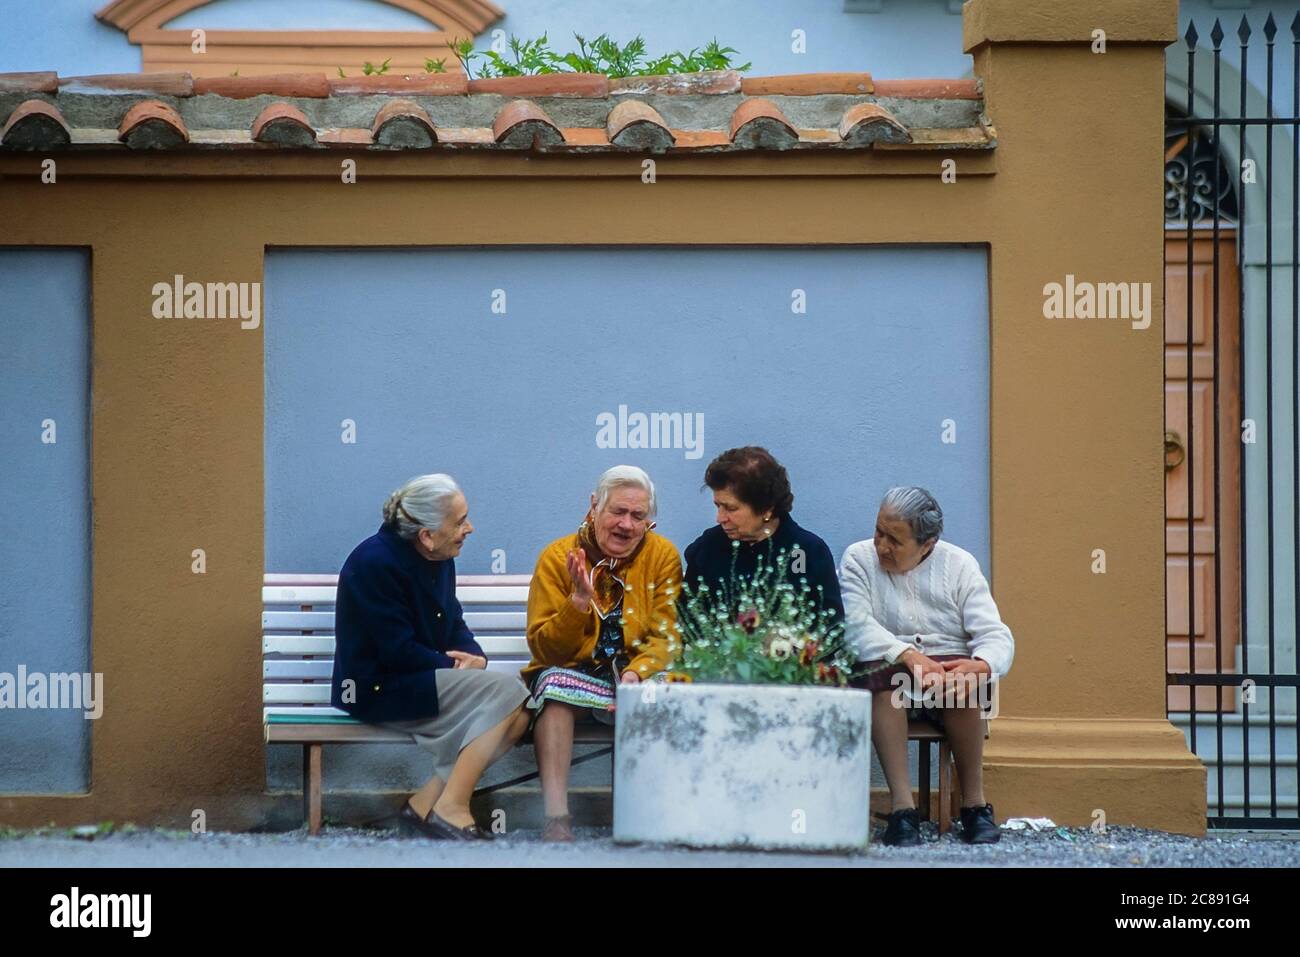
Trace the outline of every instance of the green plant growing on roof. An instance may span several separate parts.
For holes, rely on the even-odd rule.
[[[447,72],[445,65],[446,58],[440,58],[436,60],[430,58],[426,58],[424,66],[426,73],[437,73],[442,74]]]
[[[449,45],[449,52],[457,59],[468,78],[472,79],[471,66],[471,60],[474,55],[472,39],[458,38],[453,38]]]
[[[481,77],[508,77],[547,74],[558,72],[557,66],[563,59],[548,48],[548,39],[545,32],[540,38],[522,41],[511,34],[508,44],[513,61],[493,50],[484,51],[481,55],[485,60],[480,72]]]
[[[691,72],[733,69],[739,72],[747,71],[752,67],[752,60],[742,65],[733,65],[731,61],[731,55],[738,52],[735,48],[727,47],[720,47],[715,37],[701,53],[697,54],[694,49],[682,59],[680,64],[685,67],[674,72]]]
[[[639,34],[623,46],[603,32],[589,43],[585,38],[574,33],[580,49],[576,52],[570,52],[561,58],[563,62],[577,72],[598,73],[617,78],[635,75],[643,68],[645,57],[645,42]]]
[[[732,55],[738,52],[733,48],[720,46],[716,37],[701,51],[693,47],[687,54],[677,51],[669,52],[647,63],[644,68],[629,75],[657,75],[690,73],[706,71],[734,70],[740,73],[751,69],[752,61],[741,64],[732,64]]]
[[[388,71],[391,57],[384,60],[382,64],[377,67],[368,60],[363,65],[363,74],[367,76],[374,75],[383,75]]]
[[[523,41],[511,34],[508,43],[512,59],[492,50],[475,51],[472,39],[453,39],[450,49],[470,79],[474,79],[475,61],[481,61],[477,78],[513,77],[566,72],[601,74],[615,78],[733,69],[737,71],[750,70],[752,63],[733,64],[732,58],[737,52],[735,48],[721,46],[715,37],[702,51],[693,47],[689,52],[673,51],[647,60],[645,41],[639,34],[624,45],[603,33],[589,41],[585,37],[574,33],[579,49],[560,55],[549,48],[547,34],[535,39]]]

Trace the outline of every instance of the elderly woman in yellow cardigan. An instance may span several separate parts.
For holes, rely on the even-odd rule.
[[[538,711],[534,727],[535,748],[541,777],[546,819],[544,841],[572,841],[574,837],[566,798],[575,724],[580,719],[612,722],[615,683],[635,683],[652,677],[666,669],[676,650],[675,602],[681,579],[681,560],[673,543],[653,532],[656,503],[654,485],[642,469],[625,465],[607,469],[598,482],[587,513],[578,531],[551,542],[540,555],[530,584],[526,634],[532,658],[522,675],[532,692],[530,706]]]

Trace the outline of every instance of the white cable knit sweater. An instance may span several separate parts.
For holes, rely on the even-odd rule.
[[[908,573],[891,573],[881,568],[872,539],[851,544],[842,557],[839,574],[846,617],[846,637],[858,647],[859,661],[883,660],[893,662],[910,647],[928,656],[948,654],[965,655],[985,660],[997,679],[1009,672],[1014,655],[1014,640],[1008,627],[1002,621],[988,585],[973,554],[940,539],[928,557]]]

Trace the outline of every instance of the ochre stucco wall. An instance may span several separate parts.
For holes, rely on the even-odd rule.
[[[971,0],[966,35],[1000,140],[996,155],[957,154],[958,182],[944,185],[937,153],[661,158],[655,185],[640,182],[640,158],[360,154],[356,186],[339,182],[340,155],[63,155],[56,187],[39,184],[39,156],[0,155],[0,187],[12,216],[0,244],[85,245],[93,249],[93,668],[106,674],[106,709],[93,731],[92,792],[83,796],[0,796],[0,822],[21,825],[106,819],[187,825],[193,808],[204,808],[210,829],[255,825],[266,805],[260,711],[259,613],[263,547],[263,334],[231,322],[165,322],[151,318],[152,285],[177,273],[202,280],[259,281],[268,245],[439,245],[451,221],[457,244],[683,244],[986,243],[990,247],[992,568],[994,594],[1018,637],[1018,654],[986,752],[986,790],[1000,817],[1034,813],[1081,825],[1101,809],[1109,821],[1204,833],[1205,770],[1164,716],[1164,640],[1162,250],[1163,46],[1174,34],[1176,2],[1156,0],[1135,20],[1128,0],[1098,0],[1083,20],[1066,0]],[[1050,321],[1042,318],[1043,286],[1069,273],[1095,282],[1146,281],[1154,290],[1152,325],[1141,332],[1119,321]],[[1120,22],[1104,55],[1090,52],[1091,29]],[[207,552],[207,575],[190,574],[190,550]],[[1106,549],[1108,574],[1090,573],[1094,548]],[[574,209],[601,209],[599,231]]]

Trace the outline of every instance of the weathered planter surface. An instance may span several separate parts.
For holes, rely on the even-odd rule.
[[[736,847],[814,850],[856,850],[867,846],[869,827],[870,694],[862,691],[809,687],[656,683],[618,688],[615,761],[614,838],[620,842],[674,843],[700,847]]]

